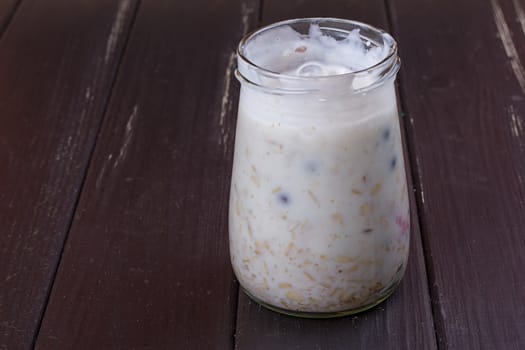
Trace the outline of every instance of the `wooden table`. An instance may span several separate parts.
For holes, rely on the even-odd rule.
[[[5,0],[0,2],[0,341],[0,349],[356,349],[525,349],[525,0],[513,0],[177,0]],[[261,25],[290,17],[331,16],[361,20],[386,29],[398,39],[403,63],[398,84],[413,192],[411,253],[408,271],[399,289],[385,304],[357,316],[328,320],[306,320],[287,317],[262,309],[240,292],[229,263],[227,220],[227,205],[239,86],[232,73],[235,66],[234,48],[243,34]]]

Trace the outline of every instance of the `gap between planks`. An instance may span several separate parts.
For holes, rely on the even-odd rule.
[[[67,225],[65,237],[59,253],[57,262],[51,277],[50,284],[47,291],[43,307],[36,326],[36,330],[32,340],[32,344],[31,348],[34,349],[40,333],[41,328],[52,292],[54,284],[61,262],[67,242],[74,220],[78,206],[91,165],[95,148],[100,134],[113,93],[115,84],[119,75],[120,67],[123,59],[127,50],[128,44],[140,6],[140,0],[137,0],[130,19],[127,32],[123,39],[123,45],[120,56],[117,60],[116,64],[102,112],[102,117],[97,128],[94,141],[89,152],[84,173],[81,180],[77,195],[74,201],[73,209]],[[108,40],[108,45],[111,40],[112,33],[118,32],[119,36],[123,30],[123,24],[116,25],[119,21],[123,22],[122,13],[127,11],[126,7],[121,4],[131,2],[131,0],[122,0],[119,6]],[[113,46],[112,51],[109,57],[113,54],[118,43],[118,39],[113,39],[114,43],[105,47]],[[85,95],[86,99],[92,99],[90,88],[87,88]],[[106,48],[106,58],[109,53]]]

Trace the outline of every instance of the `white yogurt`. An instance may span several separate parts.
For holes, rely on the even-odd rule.
[[[245,290],[255,298],[269,305],[294,312],[315,313],[332,313],[360,309],[385,297],[400,280],[405,270],[409,243],[409,210],[404,165],[393,77],[373,89],[359,92],[354,89],[338,90],[323,89],[299,94],[277,94],[243,83],[240,96],[230,200],[229,226],[231,259],[235,274]],[[362,70],[382,60],[389,53],[377,47],[364,64],[363,52],[354,39],[365,45],[355,30],[341,41],[323,36],[318,27],[312,26],[309,37],[301,36],[289,27],[280,27],[276,33],[261,37],[245,52],[250,61],[269,70],[287,75],[301,75],[315,78]],[[310,56],[281,62],[287,57],[305,54],[310,51]],[[366,86],[366,79],[362,78],[359,84]],[[270,45],[277,38],[278,45]]]

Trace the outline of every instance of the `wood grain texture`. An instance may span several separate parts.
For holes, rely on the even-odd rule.
[[[422,220],[426,254],[428,258],[433,299],[440,347],[448,349],[523,349],[525,344],[525,280],[522,275],[525,262],[525,96],[523,65],[525,61],[525,18],[522,10],[525,4],[522,0],[460,1],[447,0],[435,1],[391,0],[395,32],[399,40],[404,64],[402,72],[403,92],[409,119],[409,138],[414,162],[417,166],[418,201],[422,209]]]
[[[30,348],[37,330],[71,219],[116,68],[133,3],[127,0],[122,3],[91,0],[73,2],[63,0],[29,0],[22,3],[0,43],[0,228],[0,349],[25,349]]]
[[[256,19],[258,4],[253,1],[168,1],[142,2],[109,107],[52,293],[37,344],[37,349],[232,349],[237,291],[229,261],[227,229],[227,208],[232,157],[236,91],[233,74],[235,45]]]
[[[4,33],[10,22],[10,21],[16,12],[18,5],[21,0],[6,0],[1,2],[0,3],[0,38],[2,33]]]
[[[294,18],[319,17],[325,17],[346,18],[363,22],[386,29],[387,29],[387,22],[384,1],[378,0],[363,1],[361,0],[330,0],[326,1],[310,0],[291,0],[287,1],[271,0],[264,0],[264,4],[262,14],[262,20],[263,24],[268,24],[282,20]]]
[[[412,220],[411,246],[408,270],[397,292],[383,304],[370,311],[357,315],[339,319],[325,320],[311,320],[295,318],[280,315],[262,308],[248,298],[244,293],[240,292],[236,339],[236,349],[242,350],[255,349],[402,349],[436,349],[436,344],[428,288],[417,215],[413,196],[411,196]],[[321,16],[351,18],[367,22],[374,25],[386,28],[386,12],[382,1],[299,1],[281,2],[265,0],[263,22],[270,23],[284,18]]]

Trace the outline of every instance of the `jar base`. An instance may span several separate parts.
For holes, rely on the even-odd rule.
[[[392,295],[400,283],[399,281],[386,290],[384,292],[378,299],[368,304],[352,309],[340,311],[328,312],[311,312],[297,311],[286,309],[266,303],[254,296],[241,286],[241,288],[246,295],[252,300],[265,308],[278,313],[290,316],[304,318],[316,319],[337,318],[357,314],[369,310],[382,303]]]

